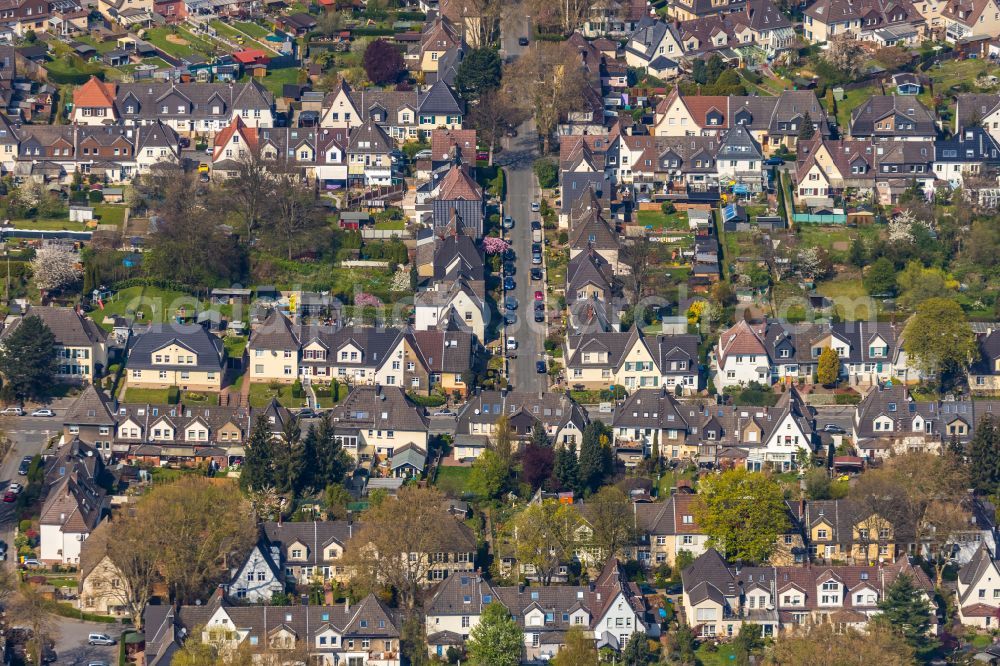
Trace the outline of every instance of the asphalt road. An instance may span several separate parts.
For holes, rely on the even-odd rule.
[[[0,430],[13,441],[14,447],[6,456],[0,465],[0,493],[12,482],[26,483],[25,477],[18,477],[17,472],[22,457],[38,455],[50,437],[60,431],[62,421],[59,415],[65,411],[55,408],[57,417],[16,417],[4,416],[0,417]],[[13,546],[13,533],[16,520],[13,503],[0,503],[0,539],[7,543],[10,550]],[[13,551],[9,550],[7,566],[13,566]]]
[[[544,358],[545,323],[534,323],[534,295],[537,290],[546,293],[544,281],[531,281],[531,221],[541,219],[539,214],[530,212],[531,203],[539,200],[539,191],[531,166],[538,155],[538,138],[533,119],[529,119],[518,127],[517,137],[507,137],[499,161],[507,173],[507,189],[503,215],[512,217],[516,225],[504,235],[516,253],[515,289],[504,296],[513,295],[518,301],[516,324],[505,326],[504,347],[506,351],[506,337],[513,336],[517,341],[517,349],[508,358],[508,380],[515,390],[534,392],[546,391],[548,387],[548,376],[536,371],[536,363]],[[508,16],[502,26],[502,45],[508,57],[518,57],[526,49],[518,44],[518,38],[529,36],[529,19],[525,16]]]

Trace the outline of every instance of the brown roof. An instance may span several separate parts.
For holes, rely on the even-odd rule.
[[[707,126],[706,119],[707,114],[712,110],[718,111],[722,115],[723,119],[719,125],[713,125],[710,127],[728,128],[730,120],[728,116],[728,97],[724,96],[683,96],[682,100],[697,124],[702,127]]]
[[[457,149],[458,154],[466,161],[472,162],[475,158],[476,146],[476,129],[433,129],[431,133],[431,149],[432,159],[443,160],[452,158],[452,148]]]
[[[720,365],[724,363],[725,358],[733,354],[750,354],[767,355],[767,351],[757,334],[745,320],[741,320],[734,326],[720,335],[720,345],[718,351]],[[762,362],[766,363],[766,358]]]
[[[74,107],[100,107],[113,108],[116,91],[116,87],[114,83],[105,83],[93,76],[86,83],[74,90],[73,95],[73,99]]]
[[[482,199],[482,191],[478,184],[469,176],[465,169],[458,167],[453,167],[445,176],[439,187],[438,198],[442,200],[460,200],[473,201]]]

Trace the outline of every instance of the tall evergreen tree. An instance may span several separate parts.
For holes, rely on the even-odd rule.
[[[937,647],[937,641],[928,633],[931,626],[932,617],[930,607],[919,590],[916,589],[910,576],[906,574],[900,574],[894,582],[886,588],[884,597],[877,605],[882,612],[878,619],[899,634],[917,651],[925,653]]]
[[[580,450],[578,469],[579,484],[583,490],[593,492],[602,484],[604,480],[613,470],[613,454],[611,450],[611,430],[600,421],[594,421],[586,426],[583,435]]]
[[[279,492],[298,494],[302,489],[299,483],[302,479],[303,467],[301,432],[297,419],[293,418],[285,423],[282,434],[273,444],[273,458],[272,463],[275,486]]]
[[[980,421],[975,430],[975,434],[969,447],[969,458],[973,487],[977,490],[991,494],[996,491],[1000,478],[1000,431],[996,418],[991,415],[986,415]]]
[[[564,444],[560,444],[556,450],[553,475],[560,489],[570,491],[577,491],[579,482],[578,473],[578,462],[576,454],[573,450],[568,449]]]
[[[5,339],[0,352],[0,371],[5,377],[8,395],[20,401],[46,397],[53,386],[58,365],[55,350],[55,335],[39,317],[30,315],[23,318],[13,331]]]
[[[274,487],[274,476],[271,464],[273,457],[273,444],[268,420],[262,413],[256,421],[244,448],[245,452],[240,475],[240,486],[244,491],[257,490]]]
[[[813,120],[807,110],[802,119],[802,123],[798,137],[801,140],[808,140],[814,137],[815,133],[815,128],[813,124]]]
[[[343,450],[341,442],[336,438],[334,428],[328,416],[324,415],[319,424],[311,427],[307,439],[313,437],[311,457],[306,457],[313,488],[318,490],[343,481],[345,475],[353,467],[353,462],[349,454]]]
[[[532,432],[531,443],[540,447],[549,447],[551,444],[544,425],[541,421],[536,421],[533,427]]]

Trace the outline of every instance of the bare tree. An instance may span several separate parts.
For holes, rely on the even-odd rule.
[[[397,590],[404,605],[408,608],[414,608],[418,586],[426,581],[433,564],[432,555],[445,550],[445,521],[452,519],[441,510],[443,495],[435,489],[408,486],[400,490],[396,499],[388,499],[364,512],[362,526],[348,548],[345,561],[355,568],[356,578],[372,589],[384,585],[393,587]]]
[[[153,593],[154,586],[160,579],[158,568],[160,554],[147,538],[148,526],[138,520],[131,512],[125,511],[113,522],[113,537],[111,523],[95,537],[104,544],[92,543],[94,537],[87,541],[87,548],[103,548],[109,561],[108,565],[99,564],[94,573],[94,584],[128,612],[135,627],[142,630],[143,612]]]
[[[535,42],[533,46],[512,65],[504,78],[506,87],[517,105],[533,114],[543,142],[543,152],[549,152],[551,140],[560,121],[570,112],[579,108],[583,101],[584,89],[587,83],[579,55],[571,45],[563,42]]]
[[[509,127],[513,127],[519,124],[531,114],[516,106],[509,91],[502,89],[494,89],[483,93],[477,101],[469,106],[469,124],[477,130],[478,134],[489,147],[489,166],[493,165],[494,154],[496,146]]]
[[[274,190],[274,181],[272,175],[272,165],[265,157],[259,147],[250,145],[242,151],[237,161],[236,175],[225,182],[223,190],[224,198],[217,203],[222,210],[236,210],[243,223],[244,231],[242,238],[243,243],[248,245],[253,242]]]
[[[589,17],[595,9],[602,6],[606,7],[610,4],[610,0],[561,0],[557,3],[544,0],[529,0],[527,4],[528,13],[532,16],[539,25],[558,25],[562,30],[564,34],[569,34],[582,25],[585,19]]]
[[[923,514],[918,532],[919,541],[926,549],[928,554],[933,560],[936,577],[936,585],[940,588],[943,582],[943,571],[952,555],[952,549],[959,542],[962,535],[970,530],[971,516],[959,503],[945,500],[934,500],[928,504]]]
[[[646,234],[632,239],[622,247],[620,261],[628,266],[629,271],[623,275],[623,279],[631,305],[635,307],[643,297],[643,293],[654,270],[652,263],[655,253],[654,243]]]
[[[8,618],[16,618],[17,624],[28,627],[32,632],[35,647],[32,653],[34,664],[38,666],[42,665],[42,653],[46,642],[53,639],[57,636],[52,612],[52,602],[42,593],[40,589],[29,584],[22,584],[12,602],[7,609]]]
[[[262,230],[268,245],[286,255],[287,259],[291,260],[297,250],[314,245],[314,235],[323,225],[324,220],[320,210],[316,205],[316,196],[314,190],[303,182],[300,172],[291,165],[283,164],[281,168],[274,171],[273,193],[269,201],[269,224]]]
[[[858,76],[864,63],[866,52],[859,42],[852,37],[846,35],[834,36],[829,42],[827,49],[822,57],[833,67],[847,74],[851,79]]]

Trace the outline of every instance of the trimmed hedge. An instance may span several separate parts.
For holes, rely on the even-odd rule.
[[[193,295],[194,293],[191,285],[187,285],[176,281],[151,278],[136,277],[127,279],[112,284],[112,289],[116,291],[138,286],[147,287],[154,287],[167,290],[182,291],[189,293]]]
[[[837,393],[835,396],[835,405],[854,405],[859,404],[861,400],[861,395],[854,393]]]
[[[438,407],[444,405],[448,401],[444,397],[437,395],[424,395],[412,393],[407,393],[408,398],[413,402],[419,406],[426,407]]]
[[[168,404],[178,404],[180,397],[180,389],[175,385],[168,388],[167,396],[167,400]]]
[[[364,36],[376,37],[389,36],[393,36],[397,33],[391,28],[361,27],[349,29],[353,37]]]
[[[117,618],[83,612],[66,603],[57,602],[52,605],[52,612],[60,616],[85,621],[113,624],[118,622]]]

